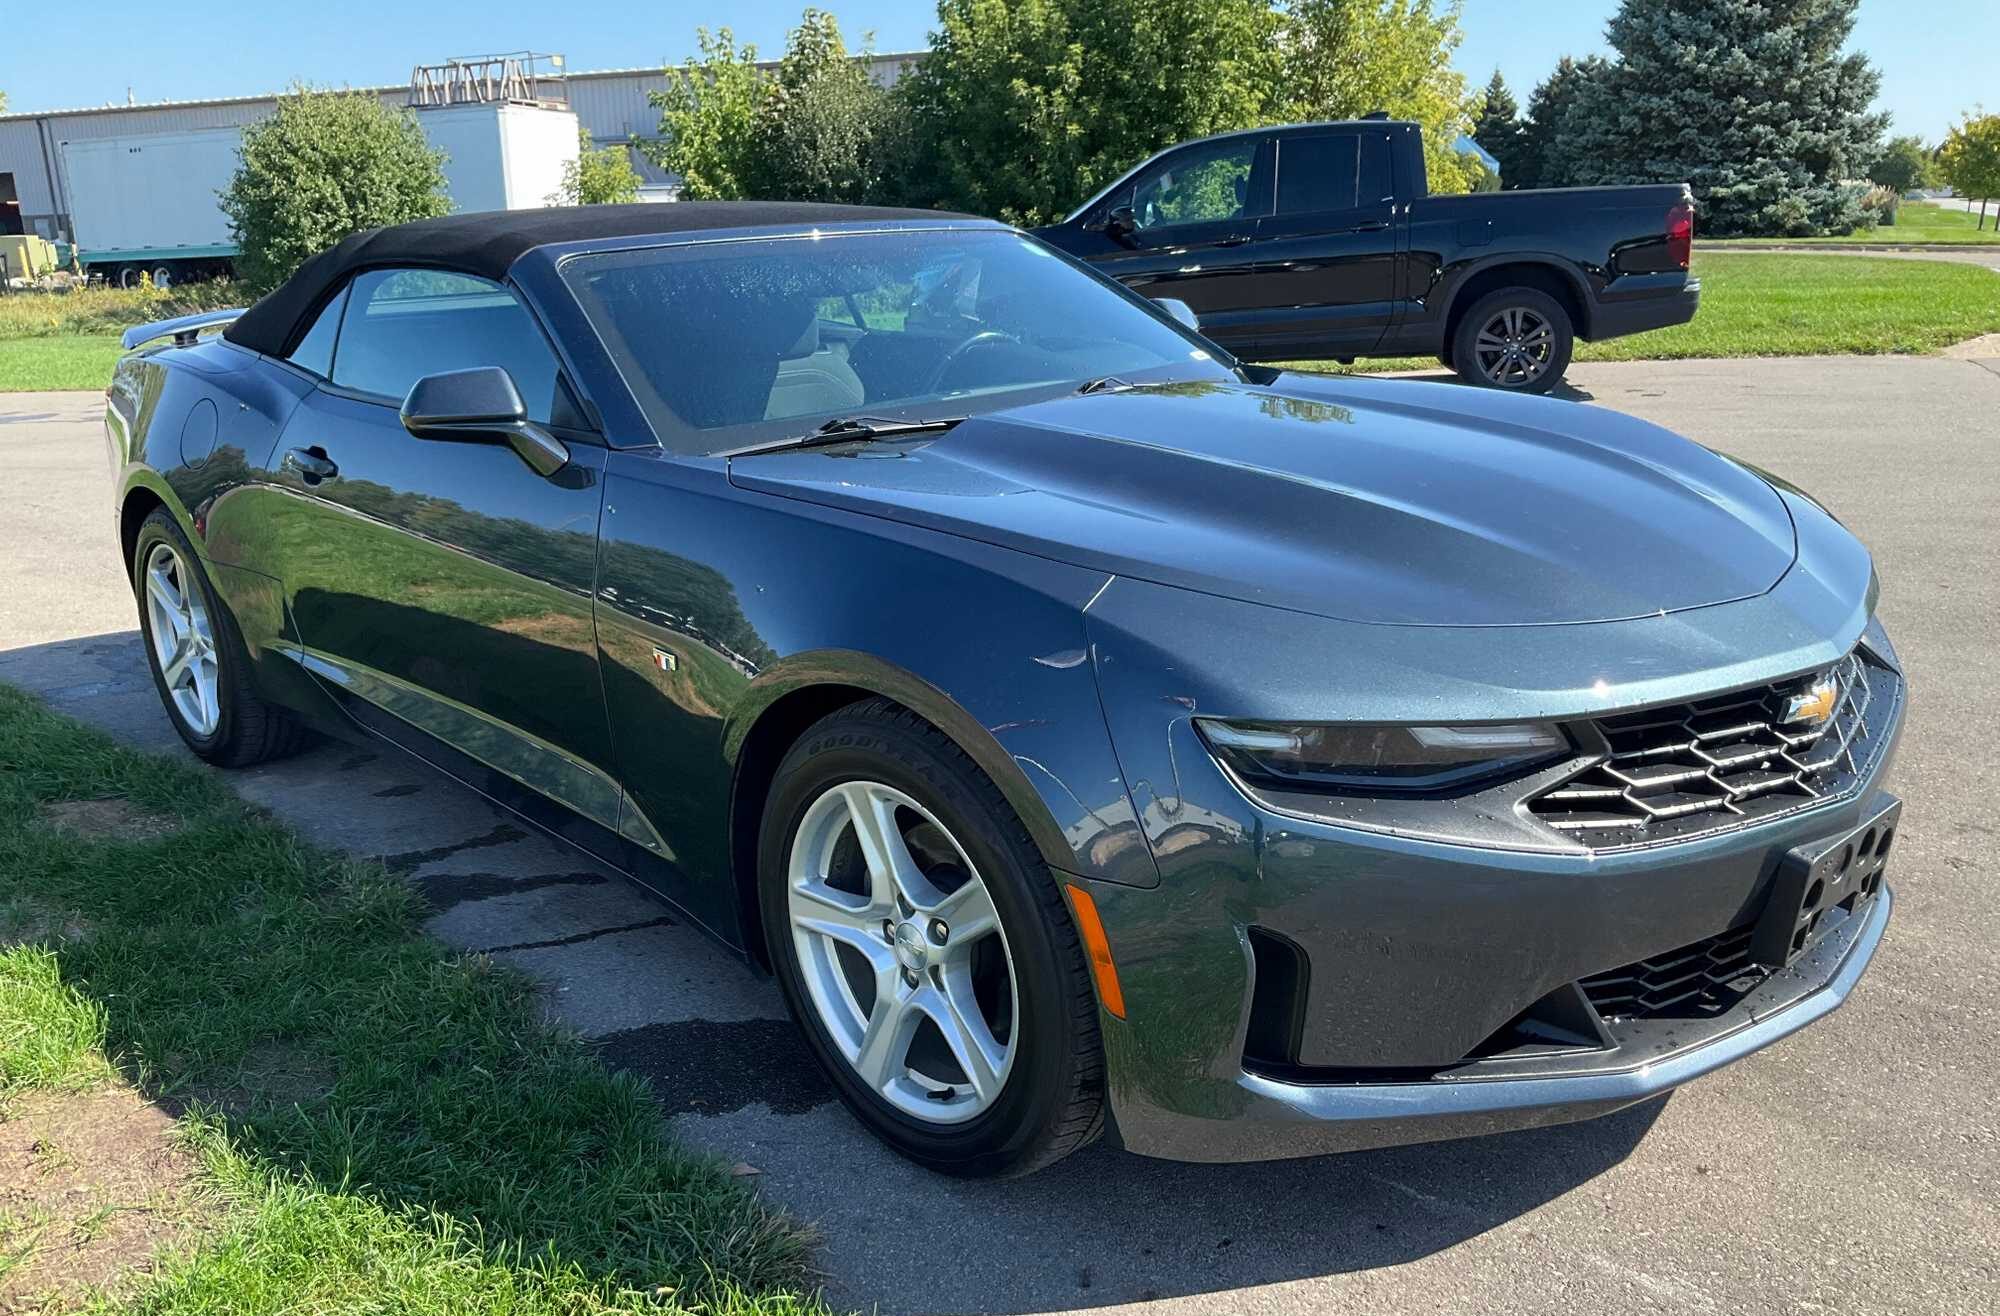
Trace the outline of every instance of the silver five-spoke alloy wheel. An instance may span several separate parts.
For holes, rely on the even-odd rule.
[[[794,838],[787,877],[788,915],[804,986],[821,1023],[860,1079],[897,1109],[923,1121],[960,1124],[991,1107],[1005,1083],[1016,1053],[1018,997],[1013,961],[988,888],[961,846],[931,813],[907,794],[874,781],[848,781],[827,789],[804,813]]]
[[[1532,309],[1516,306],[1502,309],[1488,320],[1475,339],[1474,350],[1479,370],[1489,381],[1503,386],[1514,387],[1533,382],[1547,369],[1555,347],[1553,327]]]
[[[143,581],[153,648],[163,684],[174,707],[191,731],[200,738],[214,735],[221,719],[217,688],[218,663],[212,623],[199,585],[187,563],[171,544],[156,544],[146,558]]]

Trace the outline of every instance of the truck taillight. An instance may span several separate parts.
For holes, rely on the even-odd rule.
[[[1683,200],[1670,207],[1666,217],[1667,227],[1667,245],[1669,258],[1682,269],[1688,268],[1691,256],[1691,249],[1694,226],[1694,210],[1691,202]]]

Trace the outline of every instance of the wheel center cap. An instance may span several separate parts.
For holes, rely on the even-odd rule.
[[[894,934],[895,955],[900,966],[911,971],[922,971],[929,963],[929,945],[923,929],[916,922],[906,921],[898,925]]]

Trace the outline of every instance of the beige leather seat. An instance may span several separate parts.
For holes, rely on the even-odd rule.
[[[812,318],[795,344],[781,355],[764,414],[765,419],[850,412],[865,401],[864,385],[846,358],[845,344],[822,342],[817,318]]]

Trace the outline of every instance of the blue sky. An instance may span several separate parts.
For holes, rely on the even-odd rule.
[[[564,52],[575,69],[648,66],[692,54],[697,26],[727,24],[774,56],[803,6],[802,0],[729,0],[725,3],[635,5],[604,0],[405,0],[339,0],[318,4],[287,0],[207,0],[195,7],[164,7],[156,0],[94,0],[87,15],[55,25],[69,35],[0,52],[0,84],[15,111],[75,107],[123,100],[190,99],[266,92],[295,80],[362,85],[401,83],[415,62],[525,47]],[[1895,130],[1936,139],[1976,101],[2000,110],[2000,5],[1990,0],[1862,0],[1855,41],[1885,76],[1880,103],[1895,115]],[[1459,68],[1477,84],[1499,67],[1522,102],[1560,55],[1602,51],[1602,28],[1616,0],[1563,0],[1535,5],[1509,0],[1467,0]],[[935,5],[921,0],[820,0],[851,34],[873,30],[878,50],[920,48],[935,17]]]

